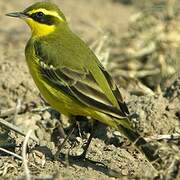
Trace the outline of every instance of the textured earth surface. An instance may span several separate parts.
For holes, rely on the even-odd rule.
[[[0,0],[0,6],[0,85],[0,120],[5,120],[21,129],[26,133],[31,129],[34,130],[32,136],[38,138],[39,145],[37,145],[30,139],[28,145],[28,155],[29,167],[31,176],[46,179],[113,179],[117,178],[122,179],[136,178],[145,179],[157,177],[163,177],[171,179],[175,178],[180,179],[180,152],[179,148],[180,144],[180,140],[179,136],[180,130],[180,77],[171,82],[171,85],[162,92],[155,93],[155,95],[136,96],[130,94],[128,90],[121,88],[122,94],[126,101],[131,112],[136,112],[137,116],[135,123],[139,132],[149,141],[156,146],[165,164],[164,168],[158,172],[146,160],[143,155],[136,150],[133,145],[118,132],[99,124],[97,135],[89,146],[87,157],[89,160],[101,162],[96,164],[89,161],[74,161],[66,154],[79,155],[82,151],[82,145],[86,142],[90,129],[90,124],[86,118],[78,117],[79,122],[76,129],[62,150],[66,157],[58,161],[52,161],[52,155],[57,151],[57,141],[63,141],[60,120],[64,129],[65,133],[69,133],[71,121],[68,117],[63,116],[51,109],[47,109],[45,104],[42,100],[36,87],[32,80],[27,68],[24,55],[24,48],[27,41],[30,36],[30,32],[27,26],[21,21],[7,17],[3,14],[10,12],[22,10],[29,5],[37,1],[31,0],[26,1]],[[78,34],[92,47],[95,41],[100,41],[107,32],[113,37],[119,40],[128,29],[128,22],[131,15],[138,12],[138,9],[132,5],[126,5],[110,0],[92,0],[88,1],[84,0],[55,0],[66,15],[70,25],[74,31]],[[8,154],[0,153],[0,177],[24,177],[26,172],[22,161]],[[17,146],[8,148],[8,149],[16,154],[21,156],[24,137],[19,134],[9,130],[0,124],[0,147],[4,147],[8,144]],[[23,109],[20,113],[16,111],[7,115],[2,116],[2,112],[6,112],[10,109],[18,109],[19,107]]]

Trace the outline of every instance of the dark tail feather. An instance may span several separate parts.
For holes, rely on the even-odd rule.
[[[119,124],[119,128],[122,133],[133,143],[134,143],[135,146],[145,155],[149,162],[151,162],[154,167],[158,169],[161,167],[162,167],[162,163],[163,163],[159,155],[158,154],[156,149],[142,137],[136,132],[132,130],[127,128],[120,125]]]

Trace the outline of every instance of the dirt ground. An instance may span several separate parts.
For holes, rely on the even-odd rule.
[[[123,88],[118,84],[131,112],[136,112],[137,116],[136,121],[137,130],[149,141],[157,147],[160,155],[165,163],[165,167],[158,172],[146,160],[144,156],[136,150],[132,144],[118,132],[99,124],[97,135],[89,146],[87,157],[89,160],[102,162],[95,164],[90,161],[76,161],[67,156],[68,152],[72,155],[79,155],[83,151],[82,146],[86,141],[90,131],[90,124],[87,118],[78,117],[78,126],[62,150],[62,154],[61,161],[52,161],[52,155],[57,151],[57,141],[63,141],[61,127],[59,119],[60,118],[66,134],[70,129],[71,120],[48,108],[42,100],[36,87],[28,71],[25,60],[24,53],[24,48],[27,41],[30,36],[30,32],[27,26],[19,20],[7,17],[3,14],[10,12],[22,10],[29,5],[38,1],[30,0],[26,1],[0,0],[0,6],[0,93],[0,120],[4,120],[15,125],[26,133],[31,129],[34,130],[32,136],[40,141],[38,146],[34,141],[29,140],[28,153],[28,157],[30,173],[33,178],[42,179],[79,179],[83,180],[88,179],[140,179],[180,179],[180,120],[180,77],[175,77],[163,91],[153,91],[153,95],[146,94],[141,96],[134,94],[128,89]],[[107,34],[117,41],[121,41],[123,36],[128,30],[130,17],[140,11],[136,5],[132,4],[127,5],[111,0],[69,0],[65,1],[61,0],[56,0],[56,2],[62,10],[66,16],[72,29],[92,47],[95,42],[100,42]],[[11,179],[15,177],[25,178],[25,169],[22,161],[15,157],[0,152],[0,176]],[[22,145],[24,140],[24,136],[9,130],[0,124],[0,146],[22,156]],[[110,51],[117,47],[116,43],[111,43],[109,50]],[[10,109],[12,113],[2,114]]]

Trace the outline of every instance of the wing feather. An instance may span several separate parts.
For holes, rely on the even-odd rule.
[[[46,66],[40,66],[40,72],[43,78],[52,83],[56,85],[59,89],[65,93],[67,93],[85,105],[92,107],[99,110],[100,111],[110,115],[114,117],[120,118],[122,115],[124,118],[125,114],[123,112],[118,109],[114,107],[105,95],[101,90],[90,73],[78,73],[67,68],[51,68]],[[74,72],[74,76],[73,77],[73,72]],[[90,86],[90,85],[94,85],[95,86]]]
[[[127,116],[129,112],[126,105],[123,101],[122,97],[116,85],[106,70],[98,62],[97,65],[99,67],[95,67],[90,70],[86,69],[85,67],[77,70],[66,66],[57,66],[55,62],[54,57],[57,61],[57,58],[49,54],[42,50],[43,45],[39,43],[35,43],[35,53],[39,60],[40,65],[39,70],[40,74],[44,80],[48,83],[53,83],[59,90],[75,99],[83,104],[94,108],[111,116],[119,118]],[[94,74],[91,74],[95,71],[97,71],[98,76],[94,76]],[[102,87],[102,83],[104,83],[105,88]]]

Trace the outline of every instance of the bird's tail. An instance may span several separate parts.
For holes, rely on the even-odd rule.
[[[121,125],[118,126],[118,127],[121,132],[137,147],[137,149],[141,151],[146,157],[149,162],[157,169],[161,168],[163,164],[162,160],[158,154],[157,149],[156,149],[142,137],[135,131],[132,130]]]

